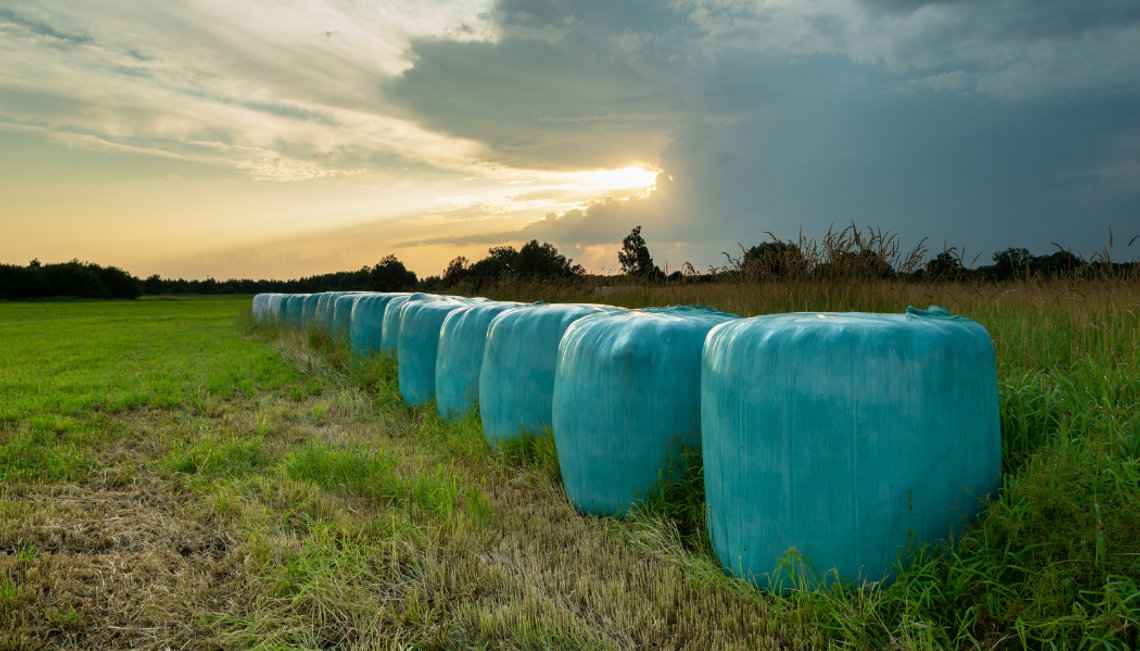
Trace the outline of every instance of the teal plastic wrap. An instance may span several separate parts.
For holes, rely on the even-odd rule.
[[[407,301],[419,301],[437,298],[434,294],[414,293],[396,297],[391,300],[386,308],[383,322],[382,345],[382,351],[392,355],[397,355],[398,339],[400,328],[400,309]]]
[[[339,299],[346,296],[354,296],[363,293],[358,291],[340,291],[328,293],[322,304],[318,306],[319,317],[318,322],[318,327],[331,336],[336,336],[336,304]]]
[[[311,294],[305,296],[303,303],[301,326],[303,330],[308,330],[317,326],[317,312],[318,304],[323,294]]]
[[[527,304],[513,302],[489,302],[453,311],[448,314],[441,327],[435,374],[437,410],[442,419],[449,421],[461,418],[473,409],[478,397],[478,385],[487,333],[491,321],[501,312]]]
[[[275,324],[279,322],[280,305],[283,295],[278,293],[272,293],[267,295],[262,313],[261,319],[263,323]]]
[[[366,292],[349,292],[341,296],[337,297],[333,303],[333,307],[332,311],[333,315],[330,330],[333,337],[337,339],[347,339],[350,333],[351,313],[356,300],[369,294]]]
[[[350,322],[350,342],[352,358],[358,360],[370,354],[380,352],[382,345],[383,324],[386,308],[393,298],[410,296],[406,293],[377,293],[362,296],[353,303]]]
[[[325,292],[320,295],[317,306],[316,319],[317,329],[323,332],[328,332],[331,322],[331,317],[332,305],[336,298],[343,294],[343,292]]]
[[[450,312],[487,301],[483,300],[458,297],[437,297],[429,300],[409,301],[398,307],[400,324],[397,349],[399,391],[405,401],[412,405],[421,405],[434,397],[436,385],[435,370],[442,323]]]
[[[890,581],[891,566],[913,535],[918,542],[944,539],[979,513],[986,497],[1000,488],[1001,446],[995,352],[984,327],[934,306],[927,311],[910,308],[906,314],[843,314],[805,313],[757,317],[724,324],[712,330],[706,339],[702,368],[702,430],[708,529],[715,552],[725,569],[772,591],[787,591],[792,580],[778,569],[793,547],[815,567],[802,579],[832,584],[835,572],[849,581]]]
[[[287,300],[287,325],[292,328],[297,329],[303,329],[304,325],[304,309],[305,301],[310,295],[306,294],[290,295]]]
[[[287,326],[287,311],[289,295],[285,294],[281,294],[278,298],[274,315],[275,322],[280,326]]]
[[[268,309],[267,303],[269,296],[268,294],[256,294],[252,300],[252,318],[255,323],[263,323]]]
[[[703,307],[675,307],[605,313],[582,318],[569,326],[559,344],[553,392],[552,423],[563,483],[571,502],[581,511],[594,514],[622,514],[659,481],[668,469],[674,478],[682,476],[680,445],[700,447],[700,370],[705,336],[715,326],[740,317]],[[666,457],[672,450],[675,466],[667,468]]]
[[[610,306],[587,304],[551,304],[515,308],[503,312],[492,320],[488,330],[479,382],[479,403],[485,438],[492,445],[531,433],[541,433],[552,424],[552,402],[555,366],[559,341],[571,323],[592,314],[623,309]]]
[[[314,318],[313,325],[319,330],[323,331],[325,318],[327,311],[326,307],[330,298],[334,294],[331,292],[322,292],[317,294],[318,298],[314,314]]]

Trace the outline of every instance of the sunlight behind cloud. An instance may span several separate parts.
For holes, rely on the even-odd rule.
[[[655,170],[646,169],[638,166],[632,166],[614,170],[601,170],[578,172],[573,175],[581,186],[593,186],[604,189],[648,188],[653,185],[659,172]]]

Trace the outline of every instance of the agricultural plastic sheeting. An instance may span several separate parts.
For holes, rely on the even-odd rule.
[[[288,297],[287,316],[287,325],[292,328],[298,329],[302,329],[304,325],[304,308],[306,300],[312,295],[306,294],[299,294],[297,295],[292,295]]]
[[[705,336],[715,326],[740,317],[703,307],[673,307],[608,313],[585,317],[570,325],[559,344],[553,392],[552,426],[564,486],[571,501],[582,512],[597,514],[622,514],[666,474],[678,479],[682,471],[680,446],[700,447],[700,369]],[[667,467],[667,454],[673,463]]]
[[[279,293],[269,293],[266,297],[262,312],[261,322],[268,323],[280,323],[281,302],[286,296]]]
[[[397,354],[398,338],[400,327],[400,309],[407,301],[417,301],[435,299],[437,295],[419,293],[395,297],[391,300],[386,308],[384,316],[381,351],[394,355]]]
[[[560,339],[570,324],[581,318],[601,312],[622,310],[616,307],[590,304],[551,304],[515,308],[503,312],[492,320],[488,330],[479,382],[479,403],[485,438],[492,446],[522,436],[526,433],[541,433],[552,423],[552,400],[555,365]]]
[[[285,321],[286,300],[288,296],[287,294],[277,294],[271,302],[270,315],[271,320],[278,325],[284,325]]]
[[[450,312],[480,303],[487,300],[458,297],[438,297],[430,300],[408,301],[398,307],[400,327],[397,340],[398,382],[401,395],[408,404],[420,405],[434,397],[436,384],[435,371],[442,323]]]
[[[264,297],[261,302],[260,309],[256,310],[256,320],[261,323],[272,323],[275,319],[275,310],[277,302],[281,294],[273,293],[259,295]]]
[[[798,577],[810,583],[831,584],[835,573],[848,580],[890,581],[891,564],[907,545],[911,531],[919,542],[943,539],[980,512],[985,498],[1000,487],[1001,447],[995,351],[987,331],[978,324],[932,305],[927,312],[910,308],[906,314],[792,314],[757,317],[719,325],[706,338],[702,369],[702,433],[708,527],[713,547],[724,568],[777,592],[789,590],[792,579],[778,569],[793,547],[815,567]]]
[[[335,312],[336,302],[342,297],[362,294],[363,292],[358,291],[339,291],[335,292],[330,292],[318,309],[319,314],[318,319],[318,327],[330,335],[335,335],[335,320],[336,316]]]
[[[311,294],[306,296],[303,302],[301,328],[307,330],[316,326],[317,309],[319,301],[323,294]]]
[[[349,292],[341,296],[337,297],[333,303],[332,314],[333,314],[330,329],[331,334],[337,338],[349,338],[350,330],[351,312],[356,300],[370,294],[366,292]]]
[[[264,321],[264,315],[266,311],[266,301],[269,295],[265,294],[256,294],[252,300],[252,318],[255,323],[260,323]]]
[[[289,295],[285,294],[279,295],[273,315],[276,323],[281,326],[287,325],[287,311]]]
[[[472,410],[477,400],[479,378],[488,328],[492,320],[501,312],[527,304],[513,302],[489,302],[453,311],[448,314],[441,327],[435,371],[437,410],[441,418],[448,420],[460,418]]]
[[[362,296],[353,304],[351,316],[350,331],[351,352],[353,359],[361,359],[369,354],[380,351],[382,346],[383,323],[387,305],[392,300],[398,297],[405,297],[411,295],[406,293],[378,293]]]
[[[315,325],[318,330],[328,333],[331,328],[333,302],[339,297],[348,292],[331,291],[321,293],[317,305],[315,316]]]
[[[328,309],[327,309],[330,299],[337,295],[337,292],[321,292],[318,296],[314,323],[318,329],[324,331]]]

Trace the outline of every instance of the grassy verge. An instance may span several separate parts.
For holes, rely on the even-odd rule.
[[[255,329],[247,322],[248,302],[169,301],[146,304],[49,304],[1,306],[8,337],[3,378],[17,389],[3,393],[0,457],[0,648],[263,648],[582,649],[811,647],[821,639],[771,603],[723,576],[707,559],[669,552],[669,531],[577,516],[552,475],[550,445],[535,441],[496,455],[486,451],[476,419],[444,426],[430,406],[414,410],[399,402],[391,360],[375,360],[350,368],[340,347],[315,336]],[[75,399],[53,399],[65,388]]]
[[[664,649],[677,648],[1135,648],[1140,620],[1138,390],[1140,386],[1140,292],[1133,283],[1101,283],[979,287],[877,284],[860,289],[802,284],[668,287],[604,297],[627,306],[700,302],[744,315],[793,309],[897,309],[937,302],[986,324],[999,348],[1006,488],[979,523],[947,544],[915,548],[915,562],[885,591],[858,589],[769,597],[725,576],[707,548],[698,462],[691,458],[685,482],[664,485],[638,514],[624,520],[579,516],[561,491],[552,440],[538,437],[492,453],[483,442],[478,417],[445,425],[431,404],[412,409],[399,399],[392,359],[374,358],[352,365],[339,341],[249,324],[247,301],[164,301],[106,304],[12,304],[0,306],[0,466],[0,648],[502,648]],[[516,286],[496,290],[500,298],[589,300],[544,286],[540,297]]]

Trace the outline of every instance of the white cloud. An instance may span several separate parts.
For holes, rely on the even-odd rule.
[[[444,169],[481,172],[492,171],[483,145],[427,131],[386,107],[376,83],[412,65],[403,57],[410,37],[445,32],[485,7],[483,2],[422,3],[366,9],[347,4],[304,2],[283,6],[277,3],[172,2],[155,5],[100,3],[97,7],[50,1],[34,5],[18,5],[0,16],[0,55],[7,62],[0,71],[0,120],[50,129],[59,141],[82,146],[118,147],[212,163],[224,162],[257,178],[300,180],[346,173],[332,164],[295,161],[289,150],[394,155]],[[194,156],[187,148],[214,148],[215,156]]]
[[[1095,170],[1094,174],[1101,177],[1115,182],[1128,189],[1140,189],[1140,164],[1135,160],[1127,160],[1112,165],[1101,167]]]

